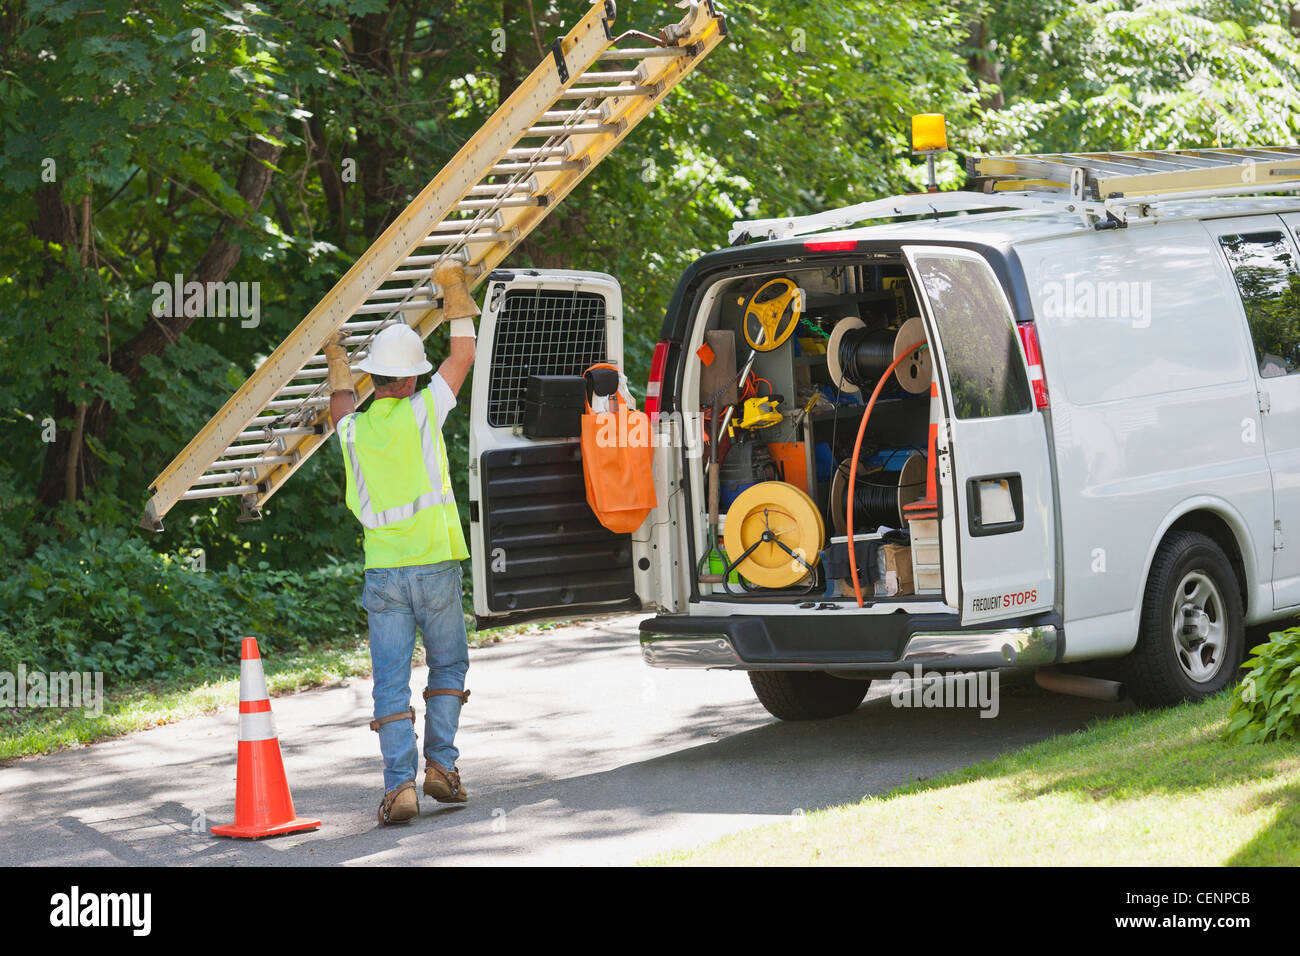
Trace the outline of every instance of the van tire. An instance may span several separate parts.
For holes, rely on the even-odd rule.
[[[1134,701],[1144,707],[1166,707],[1187,700],[1199,700],[1215,694],[1236,681],[1244,652],[1244,613],[1239,584],[1226,555],[1216,542],[1201,533],[1182,531],[1169,535],[1157,551],[1147,581],[1137,645],[1125,661],[1125,686]],[[1190,639],[1181,639],[1173,633],[1180,609],[1188,609],[1188,628],[1203,626],[1211,636],[1206,638],[1194,633]],[[1205,680],[1194,679],[1190,670],[1209,669]],[[1183,640],[1200,641],[1201,650],[1188,649]],[[1210,661],[1203,659],[1218,641],[1219,653],[1209,653]],[[1203,605],[1200,614],[1194,608]]]
[[[789,721],[818,720],[846,715],[856,710],[865,697],[871,684],[871,680],[841,679],[819,671],[749,671],[749,679],[759,701],[772,716]]]

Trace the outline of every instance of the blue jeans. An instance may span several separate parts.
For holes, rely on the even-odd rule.
[[[368,615],[373,677],[374,717],[378,718],[406,712],[410,706],[411,665],[417,624],[422,634],[428,665],[428,688],[462,690],[469,663],[467,637],[461,602],[462,573],[459,561],[451,560],[439,563],[395,568],[366,569],[362,603]],[[459,753],[454,744],[462,703],[458,696],[436,695],[425,701],[424,756],[449,770],[454,768]],[[418,751],[414,725],[404,719],[382,724],[378,733],[384,762],[384,784],[386,793],[417,776]]]

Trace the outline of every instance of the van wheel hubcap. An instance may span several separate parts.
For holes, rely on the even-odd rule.
[[[1212,579],[1202,571],[1191,571],[1185,575],[1178,587],[1171,621],[1175,653],[1184,672],[1190,679],[1198,683],[1205,683],[1213,679],[1220,669],[1223,660],[1226,631],[1222,598],[1218,588]]]

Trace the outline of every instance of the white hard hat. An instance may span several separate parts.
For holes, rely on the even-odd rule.
[[[365,372],[395,378],[401,378],[427,373],[433,369],[425,354],[423,343],[416,331],[402,322],[384,329],[373,338],[367,357],[358,364],[358,368]]]

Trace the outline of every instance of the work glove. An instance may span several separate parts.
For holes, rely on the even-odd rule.
[[[350,366],[348,355],[343,343],[347,333],[341,330],[325,346],[324,351],[328,364],[328,385],[331,392],[340,391],[353,392],[353,378]]]
[[[473,338],[475,334],[473,318],[479,315],[480,311],[469,290],[463,264],[458,261],[445,261],[434,269],[434,279],[441,291],[443,299],[443,316],[448,322],[451,336]]]

